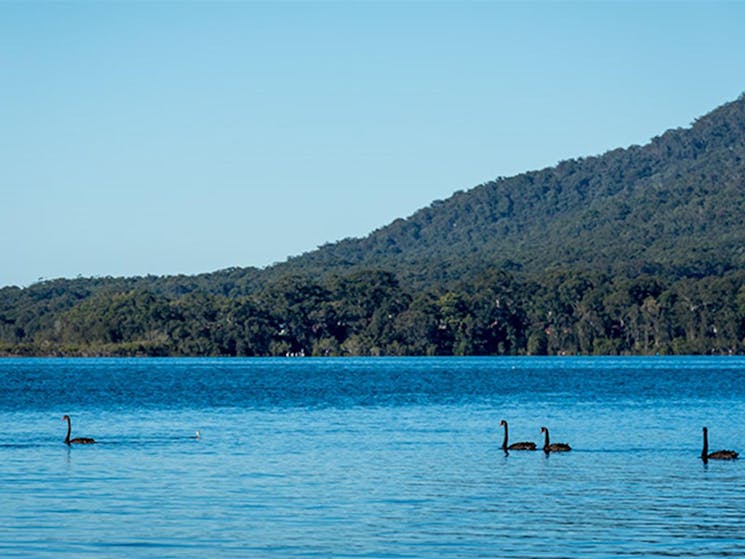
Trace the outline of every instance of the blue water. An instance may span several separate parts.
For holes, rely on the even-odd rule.
[[[0,359],[0,557],[192,558],[395,557],[745,557],[745,461],[701,463],[701,426],[710,427],[711,449],[730,448],[745,452],[745,358],[655,358],[193,359]],[[549,425],[553,441],[571,443],[573,452],[546,456],[542,452],[502,453],[500,419],[509,420],[511,439],[540,441],[540,426]],[[63,413],[73,417],[73,436],[95,437],[97,445],[66,447]]]

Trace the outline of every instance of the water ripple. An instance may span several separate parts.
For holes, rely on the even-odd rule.
[[[0,557],[202,558],[275,557],[473,558],[480,557],[745,557],[745,462],[700,462],[700,426],[709,423],[713,445],[745,449],[745,399],[742,360],[476,360],[436,360],[286,361],[232,362],[207,360],[19,361],[20,365],[0,364],[0,379],[8,390],[0,394],[0,419],[6,431],[0,446]],[[515,435],[539,442],[541,425],[550,425],[552,437],[573,444],[573,452],[546,456],[540,451],[502,453],[499,419],[508,419]],[[74,433],[97,438],[97,445],[68,448],[64,443],[63,412],[72,414]],[[30,381],[44,387],[22,397],[20,386]]]

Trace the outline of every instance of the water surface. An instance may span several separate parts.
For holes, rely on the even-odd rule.
[[[0,447],[0,557],[423,557],[720,557],[745,555],[745,461],[701,463],[701,426],[709,425],[712,448],[745,449],[745,358],[703,358],[164,359],[0,359],[0,419],[4,429]],[[511,439],[540,441],[540,426],[550,426],[553,441],[571,443],[573,452],[546,457],[542,452],[501,452],[500,419],[509,420]],[[67,448],[63,413],[73,417],[73,436],[96,437],[97,445]]]

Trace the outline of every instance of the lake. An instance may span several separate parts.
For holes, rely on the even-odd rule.
[[[701,463],[701,427],[709,426],[710,448],[745,451],[745,357],[657,357],[651,358],[29,359],[0,359],[0,557],[84,557],[109,558],[302,558],[651,557],[745,557],[745,460]],[[552,441],[571,443],[573,451],[546,456],[543,452],[501,452],[503,418],[509,422],[511,440],[542,442],[540,428],[548,425]],[[72,436],[94,437],[98,444],[65,446],[64,413],[72,417]]]

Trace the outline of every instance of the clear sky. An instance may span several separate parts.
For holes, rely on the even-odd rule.
[[[745,2],[269,2],[5,2],[0,8],[0,285],[29,285],[41,278],[199,273],[235,266],[265,266],[343,238],[362,236],[435,201],[494,178],[554,165],[558,161],[643,143],[667,129],[681,126],[745,92]]]

